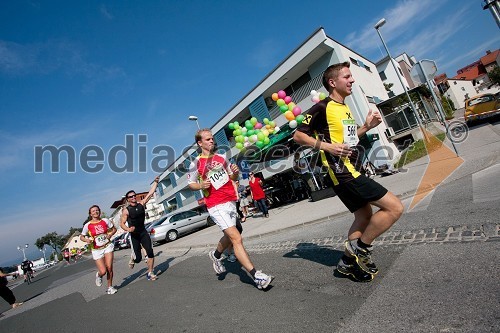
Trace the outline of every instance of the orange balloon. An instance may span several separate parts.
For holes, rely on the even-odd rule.
[[[285,118],[290,121],[290,120],[294,120],[295,118],[294,114],[290,111],[288,111],[284,113]]]
[[[271,95],[273,101],[277,101],[279,98],[277,93],[273,93],[272,96]]]

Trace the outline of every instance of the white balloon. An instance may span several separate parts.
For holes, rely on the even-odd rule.
[[[317,91],[316,90],[312,90],[311,93],[311,95],[316,95],[317,93]]]
[[[247,143],[249,139],[246,135],[244,138],[245,143],[246,141]]]
[[[248,129],[246,127],[242,127],[241,129],[242,133],[246,133]]]
[[[292,128],[296,128],[297,126],[297,121],[295,120],[291,120],[289,123],[289,127]]]
[[[280,129],[280,127],[276,126],[274,129],[274,133],[277,133]]]

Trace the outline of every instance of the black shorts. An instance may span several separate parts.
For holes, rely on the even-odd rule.
[[[381,199],[388,191],[386,188],[373,180],[361,174],[360,176],[348,182],[334,186],[334,190],[340,199],[349,210],[352,213],[372,202]]]

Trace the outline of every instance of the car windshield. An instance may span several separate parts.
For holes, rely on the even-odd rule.
[[[489,102],[494,100],[494,97],[489,95],[485,96],[484,96],[473,99],[469,101],[469,106],[471,106],[486,102]]]

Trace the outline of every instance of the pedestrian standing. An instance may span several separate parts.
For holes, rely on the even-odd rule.
[[[101,218],[101,211],[99,205],[94,205],[89,208],[89,214],[90,220],[84,225],[79,239],[89,244],[92,250],[92,255],[97,268],[95,283],[99,288],[102,284],[102,278],[105,274],[107,277],[107,294],[114,294],[118,291],[113,285],[113,271],[114,245],[111,241],[112,237],[117,231],[112,222],[105,218]]]
[[[366,282],[371,281],[374,275],[378,273],[378,268],[372,260],[372,244],[375,239],[386,231],[399,219],[403,212],[403,205],[397,197],[375,181],[363,175],[354,166],[359,164],[356,159],[360,154],[362,147],[358,145],[360,136],[365,135],[367,131],[379,125],[382,122],[380,112],[369,110],[364,123],[358,127],[345,100],[352,92],[352,88],[355,81],[349,68],[351,63],[345,62],[329,66],[325,71],[322,78],[324,87],[328,90],[329,96],[313,106],[306,112],[304,120],[294,133],[294,140],[299,144],[319,149],[323,165],[328,164],[328,173],[333,183],[333,189],[343,203],[354,215],[354,221],[348,232],[348,238],[345,242],[345,252],[337,266],[337,271],[342,274],[350,276],[356,280]],[[380,209],[374,213],[372,211],[372,205]]]
[[[245,186],[239,183],[241,182],[237,181],[236,182],[236,186],[237,190],[239,207],[238,208],[241,212],[243,216],[241,219],[241,223],[245,222],[248,216],[248,208],[249,204],[247,191]]]
[[[256,270],[248,255],[243,245],[242,237],[236,226],[237,222],[236,204],[237,196],[234,186],[231,180],[237,180],[239,175],[239,170],[237,166],[229,163],[224,155],[215,153],[215,147],[213,135],[209,129],[201,129],[196,132],[195,141],[201,149],[201,155],[196,158],[190,165],[190,170],[187,177],[190,189],[195,190],[203,190],[205,197],[205,201],[209,214],[222,231],[224,235],[219,241],[217,247],[214,251],[210,251],[209,256],[213,263],[213,268],[218,275],[226,272],[221,256],[225,249],[231,244],[233,245],[235,256],[240,263],[252,277],[258,289],[263,290],[267,288],[273,279],[273,277]]]
[[[156,177],[149,191],[142,201],[137,201],[136,192],[132,190],[128,191],[125,195],[125,199],[127,200],[127,205],[122,210],[120,225],[122,229],[130,233],[131,244],[133,253],[131,255],[129,266],[132,269],[135,263],[140,263],[142,259],[141,246],[145,249],[147,256],[147,264],[148,268],[147,279],[154,282],[158,277],[154,274],[154,256],[152,242],[150,237],[145,227],[145,208],[146,204],[153,195],[157,187],[159,181],[159,177]]]
[[[251,193],[251,197],[254,202],[259,210],[260,210],[264,217],[269,218],[267,203],[266,205],[266,196],[264,191],[262,187],[263,183],[261,179],[255,176],[253,172],[249,172],[249,184]]]

